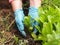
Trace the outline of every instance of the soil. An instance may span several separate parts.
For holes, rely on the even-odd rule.
[[[0,3],[0,45],[4,45],[2,44],[7,45],[19,45],[17,44],[21,45],[19,43],[21,42],[17,43],[16,42],[13,37],[15,34],[16,38],[17,36],[19,40],[25,40],[25,42],[27,39],[28,43],[26,41],[26,44],[27,45],[41,45],[40,41],[34,41],[33,39],[26,28],[25,27],[26,34],[27,32],[27,37],[23,37],[20,33],[16,25],[13,12],[11,8],[11,6],[8,2],[8,0],[3,1],[5,0],[1,0]],[[26,16],[28,13],[28,8],[25,7],[24,9],[25,13]],[[28,7],[28,6],[27,5],[27,7]]]

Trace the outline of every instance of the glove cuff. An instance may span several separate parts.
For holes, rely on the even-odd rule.
[[[29,16],[30,14],[31,18],[35,19],[34,18],[40,17],[38,15],[38,8],[34,7],[29,7]]]
[[[20,15],[24,16],[24,14],[23,9],[16,9],[18,10],[14,11],[15,16]]]

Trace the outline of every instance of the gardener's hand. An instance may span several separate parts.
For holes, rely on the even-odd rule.
[[[36,24],[38,27],[38,22],[36,22],[35,18],[39,18],[38,13],[38,9],[34,7],[30,7],[29,10],[29,14],[31,18],[31,21],[30,21],[33,27],[35,35],[37,33],[37,29],[35,28]],[[34,21],[33,22],[33,20],[34,20]]]
[[[10,3],[14,0],[9,0],[9,4]]]
[[[26,34],[24,30],[24,23],[23,25],[24,18],[24,14],[22,9],[18,9],[20,10],[17,10],[14,12],[15,16],[16,23],[19,30],[22,34],[22,35],[26,37]]]
[[[29,14],[31,16],[31,20],[33,28],[34,28],[34,33],[37,33],[37,28],[36,30],[35,25],[38,25],[38,22],[37,22],[33,19],[38,18],[39,18],[38,13],[38,9],[41,5],[41,0],[30,0],[30,3]],[[33,21],[34,20],[34,23]]]

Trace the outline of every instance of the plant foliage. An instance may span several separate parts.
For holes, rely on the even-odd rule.
[[[59,0],[58,1],[56,0],[52,1],[54,0],[45,0],[46,6],[43,1],[43,6],[39,8],[39,11],[38,15],[39,13],[39,18],[33,19],[36,20],[39,24],[40,26],[35,25],[35,26],[39,32],[39,34],[37,35],[32,32],[33,28],[31,25],[30,20],[30,16],[26,16],[25,18],[25,22],[24,22],[29,31],[30,33],[31,31],[31,34],[35,41],[38,40],[42,40],[42,45],[60,45],[60,10],[59,6],[60,6],[59,2],[60,2]],[[50,1],[51,1],[49,5],[48,2]],[[53,5],[53,3],[54,3],[54,4]]]

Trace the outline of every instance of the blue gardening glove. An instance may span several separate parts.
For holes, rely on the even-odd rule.
[[[19,9],[14,12],[14,13],[17,26],[19,30],[23,36],[26,36],[26,34],[24,30],[24,23],[23,25],[24,18],[24,14],[22,9]]]
[[[39,17],[38,14],[38,8],[32,7],[30,7],[29,10],[29,15],[31,18],[31,20],[30,21],[33,27],[34,31],[33,31],[36,35],[37,32],[37,28],[36,30],[35,25],[38,25],[38,21],[37,23],[34,19]],[[33,22],[33,20],[34,20],[34,21]]]

